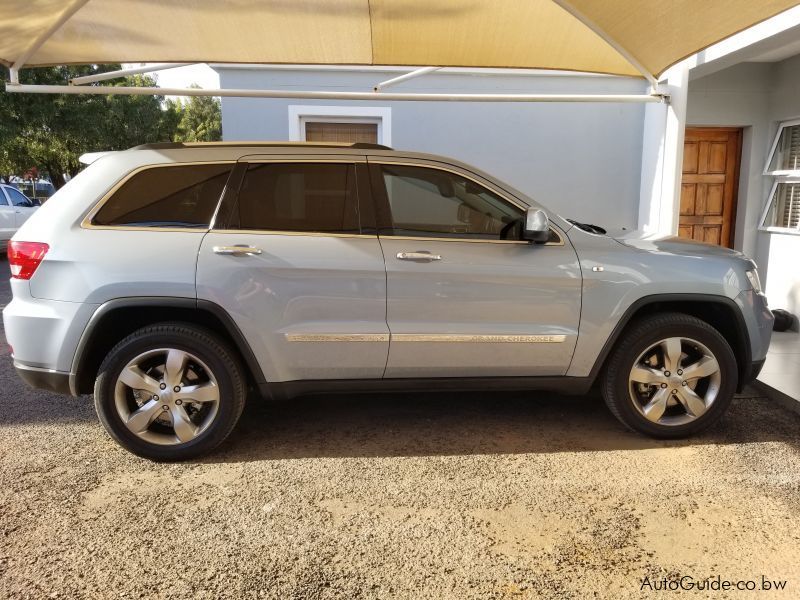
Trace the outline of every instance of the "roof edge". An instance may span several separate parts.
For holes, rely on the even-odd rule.
[[[306,147],[339,148],[381,150],[393,150],[393,148],[385,145],[360,142],[350,143],[326,142],[303,142],[281,141],[238,141],[232,142],[221,141],[219,142],[163,142],[142,144],[130,148],[127,150],[162,150],[186,148],[219,147]]]

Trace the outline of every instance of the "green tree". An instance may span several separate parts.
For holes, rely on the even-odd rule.
[[[0,175],[19,174],[33,167],[48,174],[57,189],[64,184],[64,174],[75,175],[80,168],[78,157],[85,152],[124,149],[138,144],[173,140],[181,115],[160,96],[16,94],[2,93],[0,97]],[[21,74],[21,82],[35,84],[62,84],[74,77],[120,69],[120,64],[109,65],[65,66],[24,70]],[[152,77],[137,75],[119,80],[115,85],[155,86],[156,82]],[[1,67],[0,74],[7,80],[9,72]]]
[[[191,96],[185,101],[178,100],[168,102],[168,106],[180,115],[175,140],[180,141],[193,142],[218,141],[222,139],[221,104],[219,99],[209,96]],[[193,89],[200,86],[192,85]]]

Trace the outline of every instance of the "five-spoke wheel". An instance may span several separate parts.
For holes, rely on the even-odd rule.
[[[630,394],[636,408],[650,421],[667,425],[683,424],[702,416],[713,403],[719,391],[721,378],[719,363],[709,348],[694,339],[680,337],[670,337],[653,344],[638,357],[630,373]]]
[[[208,451],[223,441],[233,428],[243,409],[245,393],[242,371],[235,352],[213,333],[190,325],[166,323],[140,329],[123,340],[109,354],[101,366],[95,387],[95,405],[102,422],[113,438],[126,448],[142,456],[158,460],[178,460],[192,457]]]
[[[212,371],[197,357],[190,353],[174,348],[166,348],[147,351],[137,356],[126,365],[119,374],[115,394],[115,406],[128,429],[146,441],[157,444],[180,444],[193,440],[210,426],[218,413],[220,396],[218,383]]]
[[[673,438],[686,436],[701,430],[719,419],[731,401],[737,384],[737,371],[735,358],[729,344],[721,334],[707,323],[689,315],[678,313],[668,313],[647,317],[636,322],[622,334],[607,363],[603,380],[603,395],[613,414],[631,429],[657,437]]]

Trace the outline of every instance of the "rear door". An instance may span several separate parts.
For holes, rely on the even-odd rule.
[[[17,230],[30,217],[37,208],[29,198],[14,188],[6,188],[7,194],[11,203],[14,207],[14,226]]]
[[[387,262],[387,319],[391,334],[390,350],[385,377],[556,376],[566,374],[577,339],[581,297],[581,277],[576,254],[566,236],[553,227],[548,244],[534,244],[520,240],[526,207],[495,185],[465,170],[437,163],[392,161],[370,158],[371,179],[377,210],[380,239]]]
[[[386,283],[384,259],[374,226],[365,157],[327,155],[303,161],[296,156],[247,157],[237,166],[238,180],[226,195],[212,230],[203,240],[198,259],[197,276],[197,298],[212,301],[225,308],[245,335],[268,381],[381,378],[386,364],[389,342],[386,320]]]

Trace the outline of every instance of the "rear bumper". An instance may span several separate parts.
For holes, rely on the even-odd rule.
[[[20,378],[33,388],[45,390],[62,394],[73,395],[70,386],[70,375],[69,373],[24,365],[15,361],[14,366],[17,373]]]
[[[90,318],[97,308],[95,304],[68,302],[34,298],[30,294],[29,281],[11,279],[13,299],[3,310],[3,316],[6,340],[13,349],[13,357],[16,363],[27,369],[36,368],[46,372],[68,372],[72,370],[74,356],[81,336]]]

